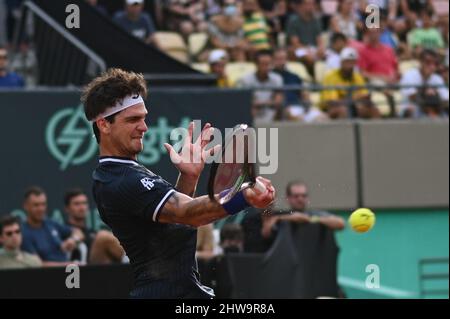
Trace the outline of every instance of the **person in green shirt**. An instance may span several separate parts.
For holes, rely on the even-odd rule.
[[[242,5],[244,20],[243,28],[244,32],[244,36],[246,40],[249,44],[249,52],[252,58],[253,58],[257,51],[265,51],[271,49],[270,39],[269,34],[270,29],[262,12],[257,1],[258,0],[243,0]]]
[[[314,0],[300,0],[294,4],[295,12],[289,19],[286,26],[286,34],[290,55],[304,64],[310,74],[314,79],[315,75],[315,70],[314,66],[316,61],[324,59],[326,48],[321,36],[322,28],[321,22],[316,13],[316,4]]]
[[[20,250],[22,239],[21,229],[19,220],[15,217],[11,216],[7,216],[0,219],[0,242],[3,246],[3,249],[0,249],[0,269],[24,268],[37,267],[41,267],[42,263],[39,257],[31,254],[26,253]]]
[[[409,45],[411,46],[415,55],[419,56],[421,51],[424,49],[430,49],[438,51],[440,54],[444,55],[445,44],[442,36],[438,29],[434,27],[433,17],[433,13],[428,10],[423,10],[421,13],[421,17],[423,24],[422,28],[417,28],[412,30],[408,38]]]

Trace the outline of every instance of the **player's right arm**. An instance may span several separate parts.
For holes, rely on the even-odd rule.
[[[216,220],[226,217],[228,214],[224,207],[217,202],[212,200],[207,196],[202,196],[197,198],[193,198],[178,192],[174,192],[164,205],[158,217],[157,221],[163,223],[170,223],[183,224],[197,227],[208,224]],[[270,181],[263,178],[259,178],[269,191],[262,194],[255,191],[251,188],[244,190],[244,196],[247,202],[252,206],[258,208],[266,208],[272,203],[275,197],[275,191]]]

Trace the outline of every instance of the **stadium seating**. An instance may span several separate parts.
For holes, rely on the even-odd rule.
[[[228,63],[226,67],[225,71],[232,86],[233,85],[234,86],[239,79],[248,74],[256,71],[256,67],[254,63],[246,62],[235,62],[233,63]]]
[[[164,32],[160,31],[155,33],[155,37],[161,49],[169,55],[174,58],[184,63],[188,63],[189,59],[188,49],[180,34],[173,32]]]
[[[420,64],[418,60],[407,60],[399,63],[399,71],[402,75],[408,71],[408,70],[419,67]]]
[[[194,69],[204,73],[209,73],[210,69],[208,64],[206,63],[192,63],[191,66]]]
[[[208,34],[203,32],[198,32],[200,33],[194,33],[189,36],[188,43],[189,53],[191,57],[194,57],[200,53],[205,47],[208,41]]]
[[[292,72],[296,74],[305,81],[308,82],[312,82],[312,79],[306,68],[302,63],[298,62],[288,62],[287,65],[287,69]]]

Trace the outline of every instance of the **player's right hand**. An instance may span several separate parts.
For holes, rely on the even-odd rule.
[[[270,180],[259,176],[256,179],[259,184],[263,186],[261,189],[258,187],[254,187],[248,188],[244,190],[244,194],[245,198],[250,205],[256,208],[260,208],[261,209],[269,207],[275,200],[276,196],[276,192]]]

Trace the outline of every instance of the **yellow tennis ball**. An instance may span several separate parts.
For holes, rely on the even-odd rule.
[[[374,225],[375,223],[375,215],[370,209],[364,208],[359,208],[352,213],[349,218],[349,222],[351,226],[352,229],[357,232],[362,233],[369,231]]]

